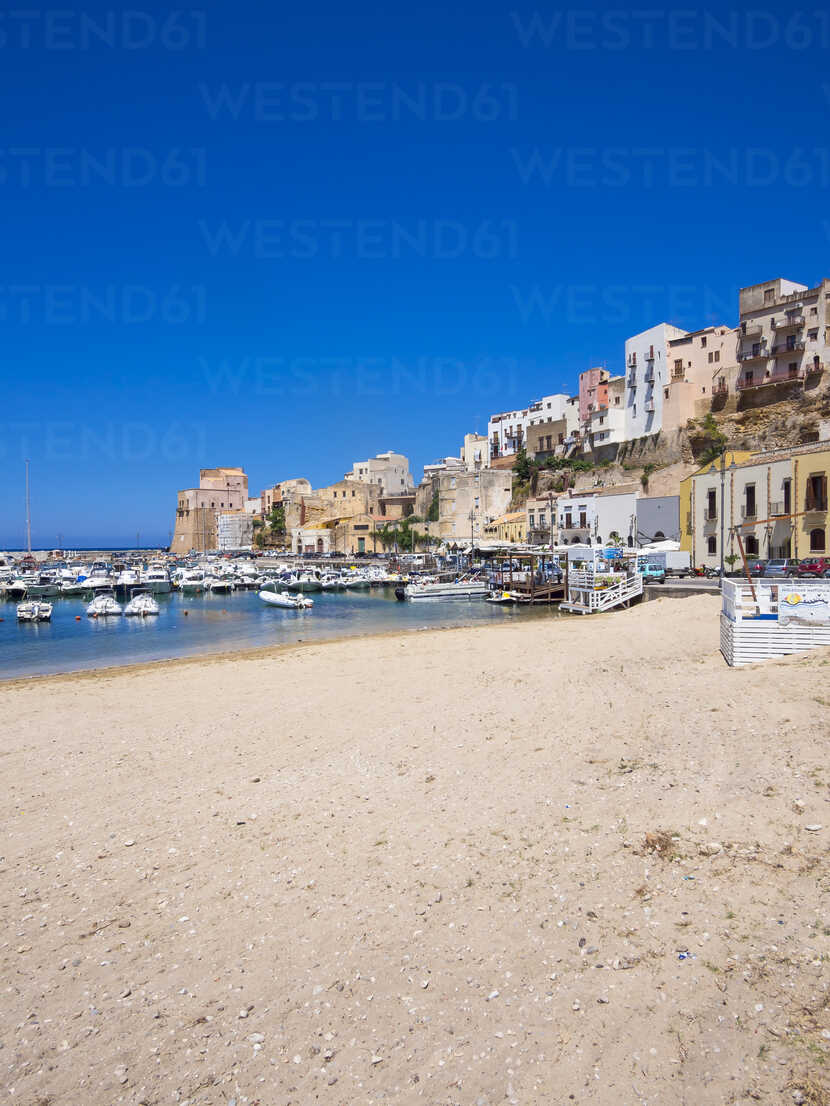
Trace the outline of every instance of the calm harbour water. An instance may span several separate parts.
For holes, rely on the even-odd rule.
[[[496,623],[514,620],[558,617],[557,609],[491,605],[481,600],[398,602],[390,588],[340,593],[316,593],[311,611],[292,611],[266,606],[253,591],[226,595],[180,596],[156,596],[162,612],[147,619],[119,617],[88,619],[85,599],[54,599],[51,623],[17,624],[15,603],[0,601],[0,679],[65,672],[274,645],[325,640],[365,634]]]

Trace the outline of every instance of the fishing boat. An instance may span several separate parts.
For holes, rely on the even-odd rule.
[[[417,601],[431,599],[475,599],[486,598],[490,591],[490,585],[485,581],[469,578],[463,578],[458,580],[445,582],[415,582],[396,589],[396,597],[401,600],[410,600]]]
[[[158,603],[148,591],[136,592],[125,607],[124,612],[125,616],[136,616],[145,617],[159,614],[160,610]]]
[[[17,607],[17,619],[21,622],[31,622],[50,621],[52,613],[52,604],[39,600],[31,600],[21,603]]]
[[[102,593],[97,595],[87,607],[87,616],[94,618],[112,616],[120,616],[122,613],[122,608],[118,603],[112,594]]]
[[[301,594],[292,594],[286,591],[278,592],[264,589],[258,592],[258,598],[267,604],[285,609],[308,609],[314,606],[314,601],[306,596]]]

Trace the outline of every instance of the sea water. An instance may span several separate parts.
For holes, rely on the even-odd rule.
[[[504,624],[517,620],[557,617],[557,608],[489,604],[481,599],[398,601],[392,588],[314,593],[314,608],[304,611],[285,610],[264,604],[253,590],[228,594],[156,595],[161,614],[144,618],[117,616],[93,619],[86,616],[87,599],[54,598],[50,623],[17,623],[15,602],[0,602],[0,679],[58,673],[301,642],[312,642],[366,634],[486,624]]]

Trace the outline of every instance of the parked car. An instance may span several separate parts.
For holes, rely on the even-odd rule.
[[[830,578],[830,558],[820,557],[811,557],[802,560],[798,566],[797,572],[799,577]]]
[[[759,577],[763,577],[765,573],[767,562],[762,560],[749,560],[748,565],[751,576]]]
[[[764,578],[772,578],[795,577],[798,573],[799,563],[797,559],[787,558],[770,559],[766,565],[764,573]]]
[[[653,582],[665,583],[666,577],[666,571],[665,566],[658,563],[647,562],[639,567],[639,571],[643,577],[644,583]]]

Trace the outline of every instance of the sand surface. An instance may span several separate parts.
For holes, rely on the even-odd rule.
[[[2,764],[0,1084],[4,1100],[25,1106],[431,1103],[437,1106],[689,1104],[825,1102],[830,1068],[830,757],[830,657],[826,651],[743,670],[728,670],[718,652],[718,598],[663,600],[604,616],[339,642],[260,655],[2,687]]]

